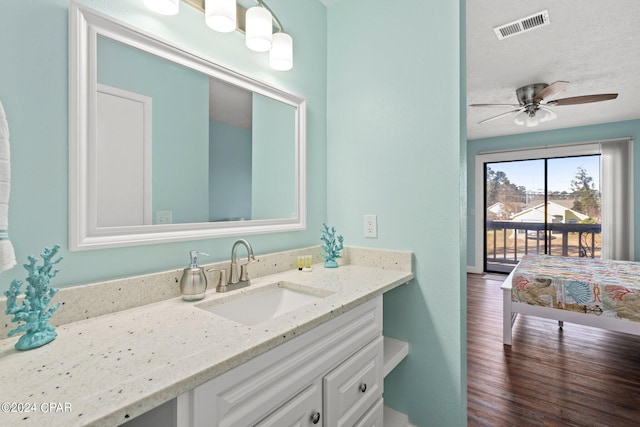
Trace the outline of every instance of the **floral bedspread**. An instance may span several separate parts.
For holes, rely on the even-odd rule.
[[[640,322],[640,263],[636,262],[606,260],[586,258],[575,258],[541,255],[525,255],[514,271],[512,286],[512,301],[615,318],[621,318]]]

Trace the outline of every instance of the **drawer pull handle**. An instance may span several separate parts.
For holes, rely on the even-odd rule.
[[[365,393],[367,389],[367,385],[366,383],[362,383],[359,387],[360,392]]]
[[[318,423],[320,420],[321,416],[319,412],[314,412],[311,416],[311,420],[313,424],[318,424]]]

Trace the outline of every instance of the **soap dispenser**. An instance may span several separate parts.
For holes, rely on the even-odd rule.
[[[203,268],[198,266],[197,261],[198,255],[203,255],[208,256],[210,255],[193,250],[190,253],[190,266],[184,269],[180,282],[180,287],[183,301],[196,301],[204,298],[207,285],[207,279]]]

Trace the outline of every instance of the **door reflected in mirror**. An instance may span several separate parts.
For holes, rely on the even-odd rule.
[[[306,225],[305,159],[306,143],[306,102],[304,98],[230,70],[212,61],[72,1],[70,10],[70,250],[77,250],[304,229]]]

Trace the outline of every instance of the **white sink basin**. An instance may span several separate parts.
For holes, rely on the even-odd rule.
[[[287,282],[278,282],[272,284],[253,289],[249,288],[243,292],[227,297],[195,305],[199,308],[228,319],[249,326],[254,325],[292,311],[298,308],[320,301],[333,292]]]

